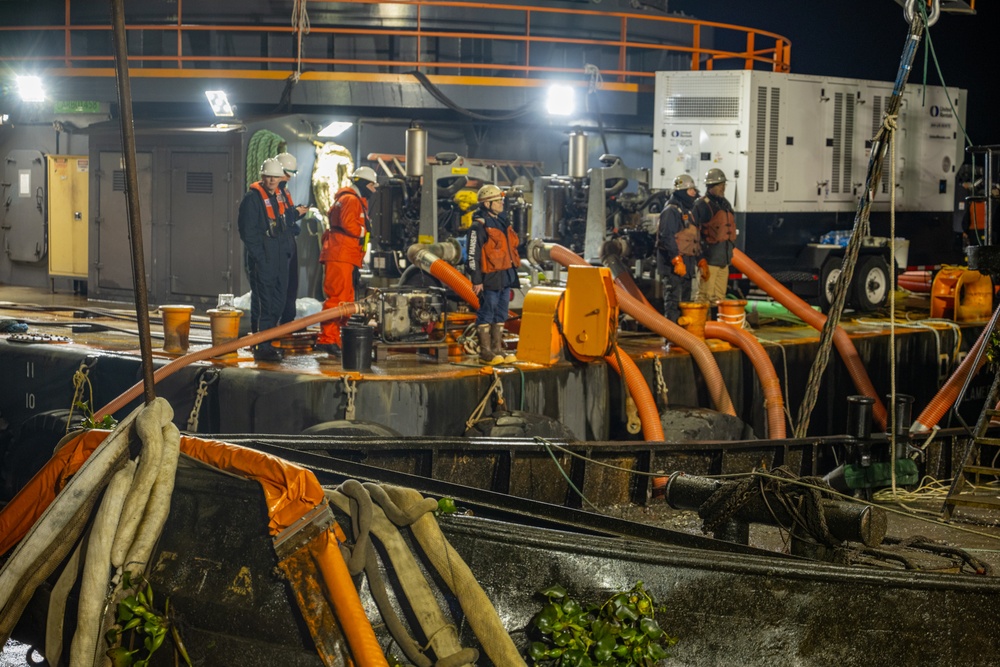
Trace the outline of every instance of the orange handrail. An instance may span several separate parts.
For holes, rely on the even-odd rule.
[[[583,67],[558,67],[538,62],[536,45],[565,45],[602,49],[614,69],[602,69],[602,74],[621,83],[648,82],[662,66],[659,57],[650,57],[648,67],[642,57],[659,53],[690,54],[691,70],[712,69],[722,60],[741,61],[745,69],[764,66],[774,71],[789,72],[790,40],[774,33],[736,25],[675,16],[661,16],[623,12],[439,0],[313,0],[318,5],[377,5],[376,13],[388,9],[404,10],[393,17],[393,27],[344,27],[311,23],[309,35],[351,38],[403,38],[408,45],[394,57],[322,58],[314,57],[273,57],[266,55],[196,55],[185,49],[185,34],[207,31],[218,33],[282,33],[301,36],[301,29],[287,24],[263,25],[201,24],[183,20],[183,0],[176,0],[176,15],[164,16],[164,23],[132,23],[126,25],[127,30],[176,34],[176,54],[129,56],[136,65],[172,65],[181,70],[186,64],[207,63],[255,64],[258,70],[302,63],[329,70],[346,71],[376,67],[397,73],[416,68],[431,74],[475,70],[483,76],[518,76],[539,79],[554,73],[589,75]],[[113,55],[80,55],[72,53],[72,32],[111,31],[110,25],[72,24],[71,0],[66,0],[63,25],[0,26],[0,40],[5,33],[63,31],[62,54],[56,48],[47,53],[1,57],[0,61],[10,64],[35,62],[44,64],[59,60],[66,69],[61,75],[72,75],[74,65],[113,60]],[[436,62],[427,58],[434,45],[449,40],[515,44],[513,63]],[[497,25],[506,32],[448,31],[426,18],[425,8],[476,11],[478,24],[487,30]],[[745,35],[745,50],[735,51],[703,47],[704,29]],[[607,20],[607,38],[572,36],[573,19],[596,18]],[[559,26],[570,34],[544,34],[539,17],[559,17]],[[690,35],[678,34],[676,44],[660,41],[667,27],[689,28]]]

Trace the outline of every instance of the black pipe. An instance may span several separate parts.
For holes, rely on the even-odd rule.
[[[861,542],[870,547],[878,546],[885,537],[887,522],[885,510],[879,507],[852,503],[830,499],[820,499],[828,530],[836,539]],[[675,473],[670,476],[665,492],[666,502],[675,509],[698,510],[722,485],[723,481],[681,473]],[[793,524],[793,519],[783,504],[773,492],[752,495],[735,513],[732,518],[739,522],[789,526]]]
[[[127,214],[129,223],[133,280],[139,337],[145,403],[150,404],[156,397],[154,385],[151,342],[144,263],[135,142],[124,13],[124,0],[111,0],[117,89],[120,111],[120,125],[125,169]]]

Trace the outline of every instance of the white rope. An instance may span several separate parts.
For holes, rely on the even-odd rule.
[[[482,416],[491,397],[495,391],[497,398],[498,407],[504,405],[503,388],[500,379],[499,374],[493,372],[493,382],[482,399],[470,415],[466,422],[466,430],[471,429],[473,425],[482,420]]]
[[[883,125],[889,134],[890,141],[890,270],[893,276],[893,287],[890,291],[890,408],[890,467],[892,496],[896,497],[897,489],[896,470],[897,420],[896,400],[897,396],[896,383],[896,348],[895,307],[895,231],[896,187],[896,139],[897,115],[886,115],[883,120]]]
[[[295,78],[297,79],[301,72],[302,50],[302,38],[304,34],[309,34],[311,27],[307,9],[307,0],[294,0],[291,21],[292,27],[296,30],[297,48],[297,57]]]

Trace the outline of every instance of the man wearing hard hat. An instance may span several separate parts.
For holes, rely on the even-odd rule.
[[[363,166],[356,169],[351,176],[351,185],[338,190],[328,214],[329,228],[323,235],[320,260],[324,265],[324,308],[328,309],[354,301],[366,248],[369,225],[368,210],[368,201],[378,187],[377,176],[372,168]],[[316,350],[338,357],[341,352],[341,342],[340,321],[330,321],[322,323],[322,331],[315,346]]]
[[[239,233],[244,245],[244,262],[251,289],[250,332],[263,331],[277,326],[283,310],[287,292],[288,268],[294,241],[286,220],[287,206],[285,200],[279,196],[279,184],[284,177],[282,166],[274,157],[262,162],[259,182],[253,183],[241,201],[238,218]],[[282,353],[269,342],[265,342],[254,347],[254,358],[259,361],[279,361]]]
[[[292,252],[289,263],[288,280],[284,309],[279,320],[279,324],[284,324],[296,319],[296,301],[298,296],[299,276],[299,268],[296,237],[302,232],[298,222],[308,211],[308,207],[301,205],[295,206],[291,195],[287,188],[288,181],[297,174],[297,160],[294,155],[284,152],[276,156],[283,169],[284,175],[279,185],[278,195],[284,199],[286,206],[286,222],[293,237],[291,248]]]

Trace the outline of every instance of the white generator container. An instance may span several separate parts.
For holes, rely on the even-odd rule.
[[[704,191],[704,173],[712,167],[723,169],[730,181],[726,194],[740,214],[853,212],[863,191],[873,137],[883,121],[883,113],[894,84],[888,82],[755,71],[657,72],[656,76],[652,187],[669,189],[676,174],[689,173]],[[896,132],[896,206],[898,211],[951,212],[954,201],[955,174],[963,159],[963,140],[958,118],[964,123],[966,90],[922,85],[911,82],[905,89]],[[879,189],[873,202],[873,211],[886,211],[889,206],[890,167],[887,156]]]

